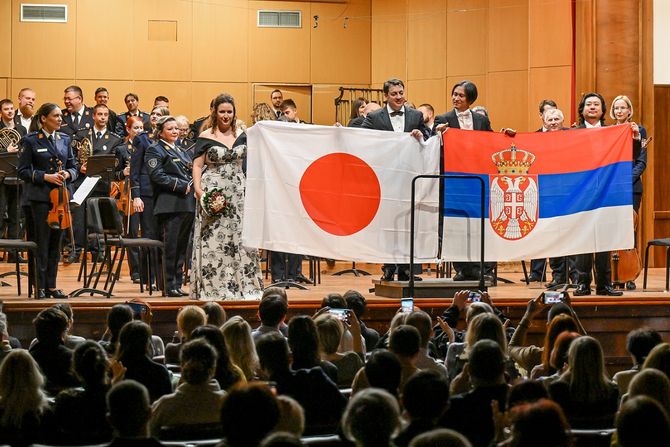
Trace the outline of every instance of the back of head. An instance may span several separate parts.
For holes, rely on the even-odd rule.
[[[423,370],[414,375],[407,381],[403,390],[402,400],[403,406],[412,420],[420,420],[433,421],[440,417],[446,409],[449,397],[449,386],[446,381],[439,373],[429,370]]]
[[[621,407],[616,419],[615,426],[616,424],[618,445],[622,447],[655,446],[667,445],[667,443],[670,438],[670,424],[667,413],[663,410],[660,404],[652,398],[645,396],[638,396],[627,400]]]
[[[499,344],[493,340],[485,339],[476,342],[470,350],[468,363],[471,380],[475,386],[480,385],[487,385],[501,383],[504,379],[504,357],[503,352]]]
[[[37,363],[26,349],[12,349],[0,363],[0,390],[3,412],[0,422],[3,426],[19,426],[26,413],[38,412],[48,405],[43,389],[45,381]]]
[[[315,324],[311,317],[304,315],[292,317],[288,325],[288,341],[293,357],[293,362],[304,366],[317,366],[320,360],[318,334]]]
[[[348,290],[343,296],[347,304],[347,307],[353,311],[359,319],[364,314],[366,307],[366,301],[362,294],[355,290]]]
[[[570,347],[574,340],[582,336],[578,333],[565,331],[558,335],[549,358],[549,366],[556,371],[560,371],[568,361],[568,355]]]
[[[66,314],[61,311],[53,307],[45,309],[38,313],[38,314],[33,321],[38,341],[45,343],[53,343],[62,340],[68,325],[68,320]]]
[[[512,408],[517,405],[521,404],[530,403],[549,398],[546,386],[539,381],[531,380],[526,380],[516,383],[511,387],[508,398],[508,408]]]
[[[133,380],[123,380],[112,387],[107,395],[107,405],[109,422],[119,437],[136,437],[146,435],[146,426],[151,414],[151,410],[148,391],[143,385]]]
[[[484,313],[479,315],[478,315],[469,321],[468,328],[466,334],[466,349],[469,350],[478,341],[486,339],[495,341],[500,346],[503,351],[505,351],[507,347],[507,341],[501,321],[494,313]]]
[[[149,351],[151,336],[151,328],[145,323],[137,319],[126,324],[121,330],[119,338],[119,344],[116,357],[120,361],[125,362],[139,359],[146,356]]]
[[[400,425],[398,401],[391,394],[384,390],[375,388],[367,388],[354,395],[349,401],[342,418],[342,428],[346,437],[360,446],[387,446]]]
[[[205,339],[200,338],[187,342],[180,351],[181,369],[181,377],[187,383],[193,385],[197,385],[205,383],[213,377],[216,367],[217,355],[215,350]]]
[[[232,361],[242,369],[248,379],[253,377],[255,368],[257,367],[257,360],[255,347],[251,334],[251,327],[239,314],[228,319],[221,328],[224,336],[226,345]]]
[[[573,332],[578,332],[578,327],[574,319],[571,315],[561,313],[555,316],[550,322],[545,335],[543,353],[543,364],[546,369],[549,370],[550,362],[550,356],[555,344],[556,340],[561,333],[566,331]]]
[[[267,386],[258,384],[234,388],[226,396],[221,407],[221,421],[223,433],[230,447],[256,447],[264,437],[273,430],[279,419],[279,409],[276,398]]]
[[[450,429],[441,428],[422,433],[414,438],[409,445],[409,447],[473,447],[467,439],[466,437],[455,431]]]
[[[665,342],[655,346],[651,351],[644,362],[643,369],[650,368],[654,368],[659,370],[666,374],[670,379],[670,344]]]
[[[473,302],[468,306],[466,314],[466,321],[468,324],[477,316],[484,313],[489,313],[493,314],[494,312],[492,307],[488,303],[482,302]]]
[[[272,332],[263,335],[257,339],[256,345],[256,349],[261,368],[266,370],[272,374],[278,372],[284,371],[289,369],[289,351],[287,341],[281,334]]]
[[[5,313],[0,312],[0,336],[8,336],[8,331],[7,318]]]
[[[73,371],[85,387],[96,386],[101,386],[107,383],[108,359],[105,350],[96,342],[91,340],[87,340],[76,347],[73,354]]]
[[[287,395],[277,395],[277,401],[279,408],[279,420],[274,431],[287,432],[298,437],[302,436],[305,428],[305,417],[303,407],[294,399]]]
[[[347,305],[346,301],[342,295],[338,293],[328,293],[322,300],[321,304],[321,308],[327,307],[331,308],[340,309],[346,309]]]
[[[334,316],[330,314],[321,314],[314,320],[317,328],[320,343],[322,351],[326,354],[332,354],[336,353],[339,347],[344,330],[342,322]]]
[[[432,321],[430,316],[424,311],[418,310],[419,311],[414,311],[409,314],[405,322],[405,324],[415,327],[419,332],[421,339],[421,348],[427,348],[429,343],[432,330]]]
[[[567,447],[572,446],[572,442],[567,432],[570,427],[559,405],[552,401],[547,399],[542,399],[537,402],[519,405],[515,407],[512,413],[513,423],[513,445],[516,447],[535,447],[539,446],[556,447]]]
[[[404,324],[402,324],[392,331],[389,340],[389,350],[401,358],[412,358],[419,352],[421,337],[418,330],[415,327]]]
[[[271,294],[269,295],[264,295],[259,304],[258,313],[262,324],[268,326],[275,327],[285,319],[288,309],[287,301],[281,296],[277,294]]]
[[[653,398],[660,404],[666,412],[670,415],[670,380],[665,374],[658,370],[652,368],[648,368],[641,371],[634,376],[629,384],[628,393],[629,397],[646,396]]]
[[[196,328],[205,324],[206,320],[206,315],[203,309],[197,306],[189,305],[180,310],[177,316],[177,326],[183,338],[187,340],[189,339],[192,331]]]
[[[227,316],[224,308],[218,303],[214,301],[210,301],[201,306],[206,315],[206,324],[215,326],[220,327],[225,323]]]
[[[401,381],[401,372],[402,368],[396,355],[390,351],[379,349],[372,352],[370,357],[364,367],[365,373],[370,386],[383,389],[394,395],[397,395],[399,386]]]
[[[654,347],[662,342],[662,338],[658,332],[648,327],[643,327],[631,331],[627,336],[626,343],[628,352],[634,357],[636,364],[641,365]]]
[[[273,432],[260,442],[260,447],[301,447],[304,445],[300,437],[294,434],[281,430],[277,429],[278,431]]]
[[[133,310],[126,304],[114,304],[107,315],[107,325],[111,333],[112,342],[116,341],[123,326],[127,323],[133,320]]]
[[[69,322],[73,319],[73,312],[72,308],[69,303],[58,303],[51,306],[54,308],[60,310],[67,316]]]
[[[568,356],[570,392],[574,399],[583,401],[592,402],[605,398],[610,391],[608,382],[605,376],[604,357],[601,345],[595,338],[588,336],[582,336],[573,341],[570,347]]]
[[[287,296],[286,289],[280,287],[276,287],[274,286],[272,287],[268,287],[263,290],[263,293],[262,297],[264,297],[268,295],[278,295],[282,297],[287,303],[288,305],[288,300]]]

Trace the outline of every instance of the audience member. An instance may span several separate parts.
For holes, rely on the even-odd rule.
[[[285,338],[279,334],[269,333],[259,337],[256,347],[258,354],[262,374],[266,379],[276,383],[276,390],[279,395],[287,395],[295,399],[304,408],[306,425],[306,434],[318,432],[332,433],[339,421],[346,402],[345,398],[340,393],[335,383],[326,376],[321,368],[304,369],[292,370],[289,365],[289,351],[288,344]]]
[[[66,347],[73,350],[80,344],[87,340],[83,337],[77,336],[70,333],[72,330],[74,323],[74,317],[72,307],[67,303],[58,303],[51,306],[57,309],[62,311],[66,316],[68,320],[68,324],[65,337],[64,343]],[[36,342],[36,338],[31,342],[31,346]]]
[[[455,430],[467,437],[474,447],[488,447],[495,435],[492,410],[492,402],[497,401],[499,411],[503,411],[506,405],[509,388],[505,380],[505,359],[503,351],[497,342],[486,338],[475,343],[469,351],[469,360],[463,371],[468,374],[473,387],[470,391],[451,397],[448,408],[442,419],[441,425]]]
[[[378,348],[388,348],[389,345],[390,335],[395,329],[401,325],[404,325],[408,315],[408,313],[399,311],[394,316],[389,324],[389,328],[380,338],[377,345]]]
[[[636,374],[630,382],[628,394],[624,396],[624,400],[639,396],[647,396],[657,401],[670,416],[670,380],[662,372],[652,368],[647,368]]]
[[[350,388],[356,374],[364,365],[364,356],[361,339],[359,335],[360,329],[358,320],[353,312],[349,312],[348,316],[352,330],[354,343],[354,348],[352,351],[338,352],[344,332],[345,322],[332,314],[327,313],[319,315],[315,320],[323,360],[329,361],[337,367],[338,386],[341,388]]]
[[[550,355],[549,366],[554,373],[550,375],[537,377],[537,371],[535,374],[531,374],[531,378],[541,381],[547,388],[552,383],[560,379],[563,373],[567,372],[568,366],[568,357],[570,346],[577,338],[581,337],[580,333],[564,331],[557,337]],[[542,366],[540,365],[535,367],[538,368]]]
[[[215,424],[219,422],[219,416],[224,393],[214,378],[217,356],[215,349],[204,339],[196,339],[185,343],[181,350],[181,383],[173,394],[166,395],[157,400],[152,407],[152,414],[150,422],[150,431],[152,435],[160,438],[159,434],[162,427],[180,427],[192,425]]]
[[[305,429],[305,417],[303,407],[294,399],[287,395],[277,395],[277,401],[279,408],[279,420],[274,431],[287,432],[295,436],[301,437]]]
[[[402,367],[400,362],[395,354],[385,349],[377,349],[371,353],[370,357],[363,368],[364,373],[359,372],[357,376],[364,374],[365,380],[359,379],[362,384],[369,384],[370,387],[383,389],[399,399],[399,390],[402,374]],[[363,389],[361,385],[357,384],[356,379],[352,385],[352,394],[356,394],[359,389]]]
[[[232,363],[236,365],[242,370],[247,381],[254,380],[259,365],[255,347],[251,334],[251,329],[248,323],[240,316],[232,316],[222,327],[222,331],[224,336],[227,349]]]
[[[112,441],[112,432],[106,417],[106,395],[110,388],[109,367],[109,361],[105,351],[96,341],[85,341],[74,350],[72,366],[75,375],[81,384],[81,388],[72,388],[62,391],[56,396],[54,410],[55,421],[57,428],[57,439],[59,444],[64,445],[83,444],[88,443],[93,444]]]
[[[510,387],[507,404],[509,410],[518,405],[536,402],[542,399],[548,399],[549,397],[547,389],[541,382],[533,380],[521,380]]]
[[[98,343],[105,349],[108,354],[114,355],[117,351],[119,334],[124,325],[133,320],[133,310],[126,304],[114,304],[107,315],[107,328],[103,337],[109,336],[109,340],[102,340]]]
[[[504,446],[525,447],[537,447],[541,446],[554,447],[573,447],[573,442],[568,432],[570,428],[560,406],[548,399],[540,399],[539,401],[520,405],[515,407],[512,414],[512,437],[508,441],[498,445]]]
[[[355,443],[357,447],[392,447],[391,439],[398,431],[400,424],[400,412],[397,400],[389,393],[381,389],[372,388],[361,391],[351,398],[347,406],[342,419],[342,427],[346,438]]]
[[[142,321],[151,327],[153,315],[151,306],[149,302],[141,298],[135,298],[125,303],[131,306],[136,305],[130,309],[133,309],[133,319]],[[152,334],[151,339],[151,357],[163,363],[164,363],[165,347],[162,337]]]
[[[363,295],[359,292],[355,290],[350,290],[344,293],[343,297],[347,303],[347,307],[354,312],[359,321],[361,329],[361,334],[365,341],[366,351],[371,351],[376,347],[379,340],[379,334],[376,330],[368,328],[363,321],[362,318],[365,312],[367,304]]]
[[[617,372],[612,378],[617,385],[622,396],[628,391],[628,387],[631,380],[640,370],[644,362],[651,351],[654,347],[662,342],[660,334],[656,331],[647,327],[643,327],[632,331],[628,333],[626,341],[626,348],[633,361],[633,366],[631,369]]]
[[[656,446],[667,445],[670,438],[670,422],[668,416],[659,403],[647,396],[639,396],[628,400],[621,407],[616,419],[616,427],[617,445],[621,447]]]
[[[148,425],[151,413],[149,394],[143,385],[133,380],[124,380],[113,386],[107,395],[107,416],[114,433],[114,438],[108,447],[158,447],[163,445],[149,435]]]
[[[27,350],[15,349],[8,354],[0,365],[0,443],[23,446],[42,441],[51,431],[49,427],[49,420],[51,415],[44,389],[44,379],[36,362]]]
[[[252,337],[254,342],[262,335],[266,333],[273,332],[281,333],[280,330],[280,326],[284,323],[286,315],[288,311],[288,305],[286,299],[280,295],[276,294],[264,294],[259,304],[258,311],[258,316],[262,324],[252,332]]]
[[[224,324],[227,318],[226,311],[218,302],[210,301],[205,303],[202,307],[206,315],[206,324],[215,326],[219,328]]]
[[[418,330],[421,337],[421,343],[416,365],[420,370],[428,369],[436,372],[446,379],[447,377],[447,371],[442,360],[440,363],[429,355],[429,347],[430,339],[433,334],[431,317],[426,312],[419,310],[410,313],[406,320],[406,324],[414,327]]]
[[[205,339],[214,348],[217,353],[217,357],[216,368],[214,377],[222,390],[227,391],[237,385],[245,385],[247,381],[242,370],[237,365],[233,364],[230,358],[222,331],[217,327],[210,325],[197,327],[191,334],[191,340],[201,338]]]
[[[437,422],[446,410],[449,397],[449,387],[444,376],[434,370],[423,370],[413,376],[407,381],[402,398],[402,403],[410,423],[395,437],[394,442],[395,447],[407,447],[416,436],[436,428]]]
[[[569,352],[568,362],[569,368],[561,377],[561,379],[551,384],[549,390],[551,398],[560,405],[573,428],[608,428],[613,426],[614,418],[618,404],[618,390],[615,384],[609,380],[606,374],[602,349],[600,343],[594,338],[587,336],[582,336],[572,342]]]
[[[65,346],[64,341],[68,325],[68,318],[61,310],[51,307],[41,311],[33,321],[36,333],[37,341],[30,349],[30,353],[33,357],[46,377],[46,388],[48,392],[55,394],[63,389],[78,385],[77,381],[72,375],[70,369],[72,358],[72,350]]]
[[[280,413],[276,398],[267,386],[258,384],[240,387],[231,391],[224,399],[221,411],[221,421],[225,441],[218,446],[222,447],[255,447],[259,445],[262,439],[272,431],[279,420]]]
[[[285,288],[272,286],[264,289],[262,297],[270,295],[278,295],[283,298],[286,303],[288,308],[288,298],[287,293]],[[279,328],[280,332],[286,337],[288,337],[288,326],[285,321],[279,324]]]
[[[409,447],[472,447],[469,441],[462,435],[454,430],[441,428],[439,429],[435,429],[415,437],[410,444]]]
[[[549,376],[556,373],[557,369],[551,363],[551,357],[556,347],[556,343],[561,334],[566,332],[575,333],[579,333],[579,326],[573,318],[566,314],[559,314],[551,320],[547,329],[544,340],[544,345],[541,349],[541,362],[532,367],[530,371],[530,378],[534,379],[543,376]],[[526,357],[525,365],[529,366],[535,361]],[[514,360],[524,359],[523,353]],[[563,366],[559,362],[558,367]]]
[[[643,365],[642,369],[653,368],[661,371],[664,373],[670,378],[670,343],[665,342],[657,345],[650,351]]]
[[[163,396],[172,392],[172,386],[169,372],[166,367],[153,361],[149,356],[151,329],[147,324],[141,321],[133,321],[126,324],[121,330],[116,358],[126,369],[124,378],[134,380],[146,387],[152,402]]]
[[[205,324],[207,317],[204,310],[200,307],[193,305],[189,305],[181,308],[177,315],[177,329],[179,336],[179,341],[175,343],[168,343],[165,348],[165,364],[179,364],[179,354],[183,344],[190,339],[191,333],[194,329]]]
[[[260,443],[260,447],[303,447],[303,443],[299,436],[283,431],[275,431],[270,434]]]
[[[7,319],[4,313],[0,312],[0,363],[12,349],[7,328]]]
[[[289,332],[288,341],[292,356],[292,362],[291,367],[293,370],[304,369],[310,369],[316,367],[320,367],[328,376],[333,382],[338,383],[338,376],[337,367],[330,362],[321,359],[318,334],[314,320],[308,316],[304,315],[300,315],[292,318],[289,322]]]

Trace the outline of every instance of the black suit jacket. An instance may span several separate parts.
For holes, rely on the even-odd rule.
[[[72,143],[73,152],[78,159],[79,155],[76,148],[76,143],[81,141],[85,138],[89,139],[92,145],[92,154],[89,154],[89,158],[100,155],[108,155],[116,153],[116,147],[123,143],[123,139],[116,134],[108,130],[98,140],[95,136],[96,131],[93,127],[89,129],[82,129],[73,136]],[[95,188],[95,193],[104,194],[109,192],[110,186],[106,179],[102,179]],[[78,187],[88,175],[80,174],[74,185]],[[79,164],[81,165],[80,159]]]
[[[74,123],[72,114],[66,110],[63,113],[63,118],[60,130],[60,132],[66,133],[66,134],[71,136],[77,133],[79,130],[92,128],[94,126],[93,117],[93,109],[84,105],[83,114],[78,125]]]
[[[131,198],[149,197],[153,197],[153,190],[146,163],[145,162],[145,152],[153,142],[149,137],[148,132],[143,132],[135,137],[132,142],[133,150],[131,153],[130,164],[131,168],[130,172],[131,194]]]
[[[362,128],[379,130],[394,131],[387,108],[386,106],[381,109],[375,111],[368,114],[361,125]],[[429,136],[430,130],[426,128],[423,119],[423,114],[417,110],[406,107],[404,107],[404,114],[405,121],[404,132],[410,132],[416,129],[420,130],[425,139]]]
[[[358,128],[362,127],[363,121],[364,123],[365,117],[363,116],[359,116],[357,117],[352,119],[348,122],[347,127],[351,127]]]
[[[153,185],[154,197],[154,215],[184,212],[195,213],[195,204],[193,187],[188,194],[186,192],[192,181],[191,171],[192,167],[192,161],[188,154],[178,146],[173,149],[163,142],[159,141],[150,146],[146,151],[145,160],[150,178]]]
[[[460,128],[457,114],[455,109],[437,116],[434,121],[433,133],[436,133],[435,128],[440,124],[447,123],[450,128]],[[473,120],[473,130],[489,131],[493,131],[492,130],[489,118],[479,113],[471,112]]]
[[[123,137],[127,136],[126,126],[126,122],[131,113],[126,112],[117,116],[116,127],[115,132],[119,135]],[[143,123],[145,132],[151,129],[150,117],[149,113],[138,111]]]

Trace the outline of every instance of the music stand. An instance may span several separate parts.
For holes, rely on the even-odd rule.
[[[114,179],[114,175],[116,164],[116,156],[113,154],[104,154],[102,155],[94,155],[88,158],[86,162],[87,170],[86,176],[91,177],[99,176],[101,180],[110,184]],[[106,291],[89,287],[93,275],[93,271],[89,278],[87,274],[87,257],[89,242],[88,238],[87,213],[87,203],[88,199],[98,186],[99,182],[92,191],[90,191],[82,203],[84,207],[84,226],[86,230],[86,240],[83,249],[83,254],[78,276],[78,280],[81,280],[83,271],[83,279],[85,287],[76,289],[70,293],[70,296],[78,296],[84,293],[96,294],[100,294],[109,297],[109,295]],[[104,259],[99,269],[103,269],[104,264]]]
[[[4,177],[3,182],[8,185],[12,184],[9,179],[13,178],[16,186],[16,208],[17,228],[15,236],[15,239],[19,239],[20,229],[20,185],[21,181],[18,178],[18,152],[5,152],[0,154],[0,176]],[[0,274],[0,278],[12,275],[15,275],[15,272],[7,272]],[[2,287],[9,286],[9,284],[1,280],[0,284]],[[20,271],[20,275],[27,276],[27,272]],[[19,252],[17,251],[15,255],[18,256]]]

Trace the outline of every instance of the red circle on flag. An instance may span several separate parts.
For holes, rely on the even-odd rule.
[[[381,192],[379,181],[373,169],[363,160],[355,156],[343,153],[334,153],[323,156],[311,163],[305,171],[301,179],[299,187],[302,202],[306,211],[316,225],[328,233],[339,236],[346,236],[356,233],[368,226],[376,214],[380,204]]]

